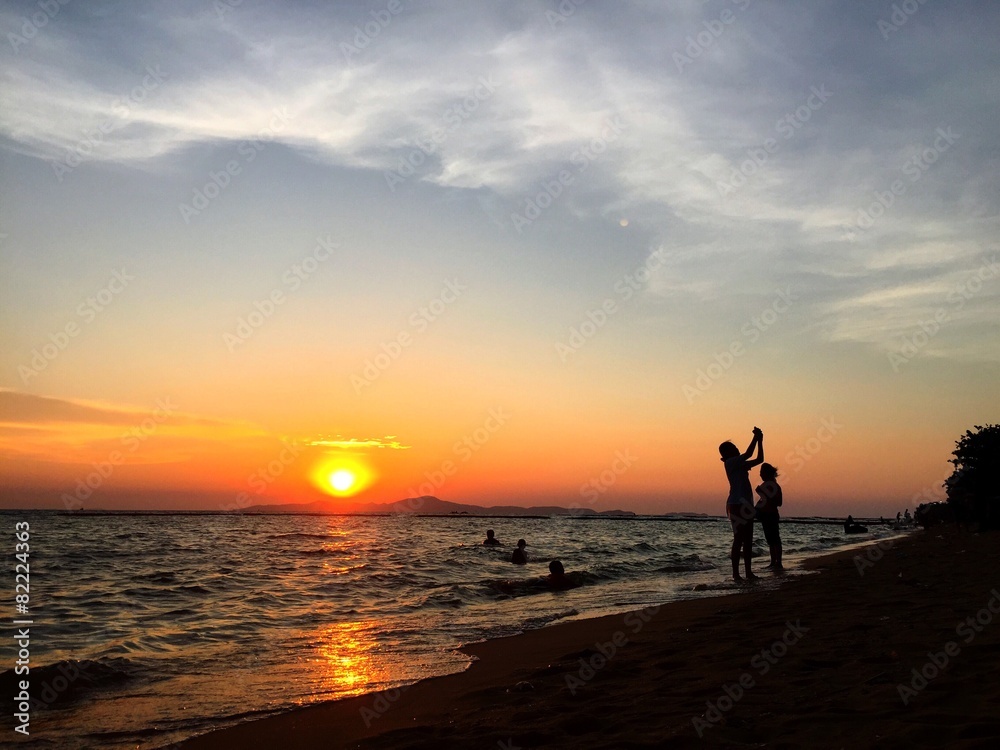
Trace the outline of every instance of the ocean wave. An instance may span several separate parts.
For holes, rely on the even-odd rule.
[[[143,676],[147,671],[144,667],[124,657],[102,657],[96,660],[63,660],[50,664],[31,668],[30,677],[33,708],[44,708],[57,704],[78,700],[92,691],[120,687],[124,684]],[[15,685],[24,677],[15,674],[14,669],[9,669],[0,674],[0,687],[7,696],[16,694]]]
[[[716,568],[717,566],[710,563],[699,562],[691,564],[668,565],[657,568],[657,572],[664,573],[676,573],[697,572],[709,570]]]
[[[294,539],[333,540],[344,540],[343,536],[339,534],[301,532],[300,532],[292,532],[288,533],[281,533],[272,535],[271,539],[275,541],[279,540]]]

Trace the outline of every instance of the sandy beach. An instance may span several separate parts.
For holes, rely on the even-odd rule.
[[[996,708],[1000,687],[995,678],[1000,646],[1000,602],[997,537],[948,527],[917,532],[906,538],[814,559],[807,564],[817,574],[796,577],[777,588],[756,585],[729,596],[674,603],[641,611],[567,623],[466,647],[477,659],[465,673],[425,680],[406,689],[323,704],[195,737],[178,746],[185,749],[261,747],[302,748],[519,748],[562,747],[615,748],[712,746],[793,748],[892,747],[992,748],[1000,737]]]

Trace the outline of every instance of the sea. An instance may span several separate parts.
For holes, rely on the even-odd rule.
[[[423,678],[461,671],[471,662],[458,647],[564,621],[636,609],[675,600],[733,593],[728,555],[731,533],[726,519],[568,517],[524,518],[214,514],[71,514],[5,511],[0,517],[10,549],[2,579],[10,594],[9,621],[26,619],[29,633],[30,733],[33,748],[157,748],[206,731],[324,701],[402,686]],[[800,560],[857,542],[899,534],[882,526],[861,537],[845,537],[841,521],[817,518],[782,524],[786,566],[794,576]],[[28,523],[30,587],[26,613],[15,612],[15,523]],[[552,592],[539,585],[552,559],[560,559],[579,588]],[[1,676],[5,696],[17,694],[16,660],[25,654],[9,639]],[[509,555],[519,537],[527,540],[528,565],[511,565]],[[490,527],[504,546],[488,548],[481,543]],[[768,559],[760,538],[755,542],[758,567]],[[779,578],[765,576],[760,585],[777,585]]]

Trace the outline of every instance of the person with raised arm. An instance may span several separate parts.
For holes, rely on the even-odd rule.
[[[755,514],[752,489],[749,474],[750,469],[764,462],[763,433],[756,425],[753,429],[753,437],[746,451],[741,454],[736,446],[730,441],[725,441],[718,447],[723,462],[730,489],[726,504],[726,514],[731,524],[733,535],[730,557],[732,563],[733,581],[740,582],[744,581],[739,572],[739,562],[742,554],[746,580],[752,580],[758,578],[751,572],[751,563],[753,532],[753,522]]]

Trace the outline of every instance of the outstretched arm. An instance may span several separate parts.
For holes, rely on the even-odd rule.
[[[754,437],[747,451],[742,458],[747,461],[748,468],[761,464],[764,460],[763,439],[763,435],[762,431],[755,427],[754,430]],[[757,450],[757,454],[756,458],[751,459],[755,447]]]

